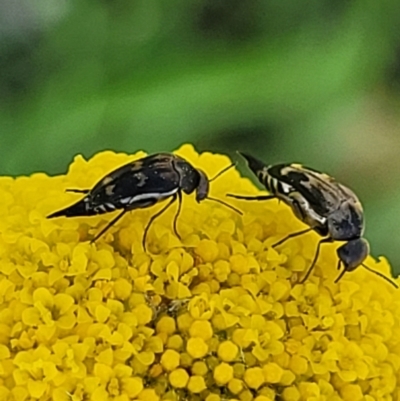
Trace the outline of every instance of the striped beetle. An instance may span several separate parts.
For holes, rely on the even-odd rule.
[[[171,198],[170,202],[151,217],[145,228],[142,243],[146,252],[146,237],[150,227],[154,220],[167,210],[174,202],[178,200],[178,209],[173,221],[173,229],[178,238],[181,238],[177,230],[177,220],[181,210],[182,192],[189,194],[196,193],[196,201],[200,202],[206,199],[219,203],[242,215],[242,212],[221,200],[209,197],[209,183],[236,165],[234,164],[229,165],[210,180],[203,171],[195,168],[184,159],[176,155],[168,153],[157,153],[126,164],[113,171],[100,180],[92,189],[68,189],[66,191],[85,194],[84,198],[70,206],[47,216],[47,218],[63,217],[90,216],[121,210],[120,214],[113,219],[93,238],[91,242],[96,241],[126,213],[135,209],[150,207],[163,200]]]
[[[250,155],[238,152],[246,159],[249,167],[259,180],[272,195],[262,196],[243,196],[228,194],[227,196],[239,199],[252,200],[265,200],[277,198],[289,206],[297,218],[306,224],[309,228],[290,234],[272,246],[275,247],[282,244],[289,239],[304,234],[313,230],[323,237],[318,243],[317,249],[313,260],[301,282],[305,281],[309,276],[318,260],[321,244],[337,241],[344,241],[345,243],[337,249],[338,260],[338,271],[343,264],[343,270],[334,282],[338,282],[345,273],[353,271],[360,265],[383,278],[398,289],[397,284],[382,274],[370,268],[363,263],[369,253],[369,242],[363,237],[364,227],[364,215],[361,203],[358,198],[350,189],[339,183],[333,178],[328,175],[312,169],[304,167],[298,164],[281,164],[268,166]]]

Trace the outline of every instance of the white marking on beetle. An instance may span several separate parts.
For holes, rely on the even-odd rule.
[[[151,193],[139,194],[131,198],[129,204],[133,204],[138,201],[149,199],[154,199],[154,198],[158,200],[166,198],[178,192],[179,188],[178,187],[168,192],[160,193]]]
[[[97,206],[93,209],[97,212],[107,212],[107,210],[103,204]]]
[[[293,187],[286,183],[282,182],[281,181],[281,185],[282,191],[283,193],[288,194],[293,190]]]
[[[120,199],[120,201],[119,202],[124,205],[127,204],[129,204],[131,201],[132,197],[128,197]]]
[[[301,202],[303,209],[306,213],[309,216],[315,221],[323,225],[326,223],[327,218],[319,215],[310,205],[310,204],[306,199],[302,197],[303,198],[303,202]]]

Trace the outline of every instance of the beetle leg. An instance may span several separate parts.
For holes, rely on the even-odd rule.
[[[276,246],[280,245],[290,239],[301,235],[309,232],[313,230],[313,228],[309,228],[296,232],[292,233],[288,235],[276,243],[272,245],[272,247],[276,247]]]
[[[328,243],[333,241],[332,238],[328,237],[320,240],[318,243],[317,249],[313,260],[308,270],[303,278],[300,282],[300,283],[304,283],[307,279],[311,273],[317,261],[319,254],[321,245],[325,243]]]
[[[121,219],[124,214],[129,210],[125,209],[119,214],[104,227],[90,242],[93,243],[99,238],[110,228],[119,220]]]
[[[147,234],[151,225],[157,217],[158,217],[163,213],[175,202],[177,198],[177,194],[174,194],[172,197],[170,202],[164,207],[151,217],[146,227],[145,228],[142,241],[142,245],[145,252],[147,252],[146,245],[146,240]]]
[[[178,204],[178,209],[173,221],[173,229],[176,236],[181,240],[181,237],[178,232],[177,227],[177,222],[179,215],[181,211],[182,201],[182,196],[181,191],[179,191],[177,192]]]
[[[276,196],[274,195],[269,195],[251,196],[246,196],[230,194],[225,195],[228,197],[252,201],[259,201],[268,200],[276,198]]]

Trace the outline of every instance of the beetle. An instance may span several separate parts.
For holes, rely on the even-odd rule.
[[[360,265],[383,278],[397,288],[397,284],[378,272],[370,268],[363,263],[369,253],[369,243],[363,236],[365,226],[363,208],[357,196],[347,187],[339,183],[333,178],[326,174],[299,164],[280,164],[268,166],[261,161],[247,154],[239,152],[247,162],[248,166],[266,188],[271,195],[254,196],[226,195],[234,198],[248,200],[261,200],[278,199],[290,206],[296,217],[308,226],[308,228],[288,235],[272,246],[275,247],[282,244],[289,239],[304,234],[313,230],[323,238],[319,241],[314,258],[301,282],[305,282],[311,273],[317,261],[322,244],[338,241],[345,242],[337,249],[338,263],[338,271],[343,264],[343,270],[334,282],[338,282],[346,272],[354,271]]]
[[[137,209],[150,207],[170,197],[170,201],[165,206],[151,217],[145,228],[142,243],[146,252],[146,237],[150,227],[154,220],[167,210],[174,202],[178,201],[178,209],[173,221],[173,229],[178,238],[181,238],[177,230],[177,220],[181,210],[182,193],[189,194],[195,193],[196,201],[200,202],[206,199],[219,203],[242,215],[241,211],[219,199],[209,197],[209,183],[236,165],[230,164],[211,179],[201,170],[194,167],[183,158],[171,153],[157,153],[128,163],[116,169],[97,182],[92,189],[67,189],[68,192],[80,193],[85,195],[82,199],[72,205],[48,215],[46,218],[88,216],[98,215],[118,210],[122,211],[113,219],[93,238],[91,242],[95,241],[99,238],[128,212]]]

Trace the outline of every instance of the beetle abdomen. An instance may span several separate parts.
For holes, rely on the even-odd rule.
[[[107,210],[101,211],[97,211],[89,206],[88,202],[83,199],[68,207],[55,212],[47,216],[47,218],[52,218],[64,216],[66,217],[70,217],[87,216],[105,213],[107,212]]]

